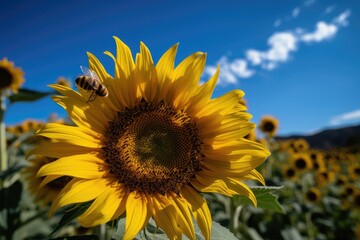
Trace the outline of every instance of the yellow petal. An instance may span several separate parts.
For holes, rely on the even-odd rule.
[[[116,188],[107,187],[105,191],[97,197],[91,205],[78,219],[81,225],[85,227],[92,227],[98,225],[104,224],[113,219],[114,213],[120,209],[124,211],[127,197],[124,194],[124,192],[120,192],[120,194]]]
[[[256,157],[249,155],[245,155],[236,160],[228,161],[224,161],[224,159],[220,160],[206,160],[203,162],[204,166],[213,172],[217,174],[221,174],[225,176],[244,176],[248,174],[255,168],[265,161],[265,158],[261,157]],[[226,158],[226,156],[223,157]]]
[[[231,112],[234,108],[239,107],[239,103],[240,99],[244,96],[244,92],[240,90],[233,90],[217,98],[213,99],[207,104],[198,112],[197,112],[195,116],[200,119],[199,120],[200,125],[201,124],[208,121],[208,118],[203,117],[210,116],[215,113],[215,114],[219,115],[225,115]]]
[[[101,148],[102,144],[101,140],[93,137],[84,132],[81,128],[77,127],[69,126],[56,123],[47,123],[44,128],[40,129],[37,133],[37,135],[45,137],[52,139],[52,138],[56,139],[56,141],[69,143],[74,145],[87,147],[92,148]]]
[[[118,38],[114,36],[114,37],[116,44],[117,51],[116,56],[116,58],[124,73],[126,78],[129,78],[131,74],[131,73],[135,67],[135,66],[131,51],[128,46],[124,43]]]
[[[90,103],[87,103],[93,107],[97,107],[97,108],[102,110],[107,117],[108,118],[112,119],[114,111],[115,112],[117,112],[124,106],[118,105],[119,103],[117,100],[115,92],[117,91],[116,87],[114,83],[114,79],[108,74],[103,66],[99,60],[92,54],[88,52],[87,52],[89,60],[89,66],[91,70],[95,71],[106,88],[108,89],[109,95],[108,97],[99,97],[94,101]]]
[[[211,182],[207,177],[200,174],[196,174],[196,178],[191,180],[191,184],[197,191],[202,192],[207,192],[220,193],[227,196],[231,196],[237,193],[228,188],[225,182],[221,179],[211,179]]]
[[[175,207],[176,206],[178,213],[176,216],[179,226],[184,234],[190,239],[195,239],[195,234],[194,227],[188,205],[186,201],[180,197],[176,196],[173,196],[174,202],[176,203]]]
[[[27,158],[32,155],[39,154],[49,157],[54,158],[59,158],[73,155],[91,153],[95,155],[99,153],[100,149],[98,148],[90,148],[83,146],[78,146],[71,144],[63,142],[59,142],[41,141],[35,148],[28,152],[26,156]],[[61,149],[61,151],[58,150]]]
[[[205,199],[201,197],[202,196],[191,187],[192,186],[186,185],[182,188],[181,193],[181,195],[185,198],[199,227],[205,238],[205,239],[209,240],[211,237],[212,219],[211,214],[209,208]]]
[[[163,205],[159,199],[161,196],[156,197],[158,198],[150,198],[151,202],[151,206],[154,212],[153,214],[153,218],[157,225],[158,226],[163,230],[170,240],[171,239],[181,239],[182,233],[181,229],[180,229],[176,220],[177,211],[173,203],[166,206]]]
[[[103,114],[100,114],[96,111],[90,111],[90,106],[82,96],[77,92],[65,86],[63,86],[54,84],[49,86],[60,93],[65,96],[53,96],[52,99],[66,110],[68,114],[74,123],[78,126],[90,131],[94,131],[88,133],[93,135],[104,131],[105,130],[103,125],[99,124],[100,123],[109,121],[109,119],[106,119]]]
[[[245,176],[244,177],[245,180],[249,179],[252,180],[256,180],[260,182],[261,184],[265,186],[266,184],[265,185],[265,180],[263,176],[255,169],[253,169],[250,173]]]
[[[180,107],[184,108],[184,106],[187,106],[190,99],[198,89],[199,85],[200,77],[202,73],[205,66],[206,58],[206,54],[201,54],[203,55],[200,55],[194,60],[192,64],[188,66],[183,76],[179,77],[174,84],[175,92],[175,96],[177,96],[174,100],[174,106],[176,107]]]
[[[88,179],[102,178],[108,171],[107,164],[102,160],[95,156],[91,154],[83,154],[81,155],[75,155],[67,157],[60,158],[56,160],[41,167],[38,172],[38,176],[53,175],[62,175]]]
[[[55,211],[57,209],[70,204],[86,202],[94,199],[101,195],[105,190],[109,188],[108,181],[105,179],[97,179],[89,180],[77,179],[75,178],[69,182],[59,194],[57,198],[54,201],[49,212],[51,216]]]
[[[159,86],[157,76],[152,58],[151,54],[149,50],[142,41],[140,44],[140,54],[137,55],[135,71],[135,78],[139,81],[141,94],[148,102],[152,102],[158,98],[159,90]]]
[[[177,51],[178,45],[179,44],[175,44],[175,45],[168,49],[162,56],[158,62],[156,66],[156,70],[159,83],[160,87],[159,94],[160,94],[159,99],[164,99],[165,96],[168,91],[170,84],[172,81],[172,77],[174,70],[175,59]]]
[[[189,102],[192,104],[187,108],[187,112],[192,116],[192,115],[196,115],[196,112],[200,111],[210,100],[211,97],[217,82],[217,80],[219,75],[220,67],[219,65],[215,73],[210,79],[210,80],[203,84],[198,90],[191,98]]]
[[[124,238],[122,239],[134,239],[135,237],[138,233],[148,222],[151,216],[149,210],[148,212],[147,203],[147,199],[143,194],[136,192],[138,191],[134,191],[129,194],[126,204],[126,221]]]

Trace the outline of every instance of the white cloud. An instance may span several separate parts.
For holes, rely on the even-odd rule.
[[[339,115],[332,118],[331,119],[330,124],[333,125],[338,125],[346,123],[360,121],[360,109],[357,109],[357,110]]]
[[[246,55],[247,60],[251,62],[252,64],[253,65],[257,65],[261,64],[262,60],[262,53],[260,51],[252,49],[248,49],[250,50],[247,50]]]
[[[224,56],[220,58],[217,64],[220,64],[220,74],[218,82],[219,85],[236,84],[239,78],[249,78],[253,76],[259,68],[269,71],[273,70],[279,66],[282,63],[289,61],[292,53],[298,50],[301,42],[309,43],[320,42],[333,38],[337,33],[340,27],[344,27],[348,25],[348,18],[351,14],[351,10],[346,10],[336,17],[329,23],[322,21],[317,22],[315,30],[313,32],[309,32],[304,29],[298,28],[291,30],[273,33],[267,40],[268,48],[264,50],[250,49],[246,50],[244,59],[242,58],[231,60]],[[216,66],[207,66],[204,75],[213,75],[216,70]],[[253,68],[249,69],[249,64],[251,64]]]
[[[279,33],[274,33],[268,40],[268,45],[272,46],[271,47],[270,49],[264,52],[263,53],[264,58],[265,60],[274,61],[281,61],[279,62],[287,61],[289,57],[289,53],[296,50],[297,46],[297,39],[295,35],[290,32],[277,32]]]
[[[335,10],[336,9],[336,5],[331,5],[327,7],[326,6],[325,13],[325,14],[329,14]]]
[[[325,22],[321,21],[317,23],[315,31],[310,33],[306,33],[301,36],[301,40],[308,43],[311,42],[319,42],[328,39],[332,38],[336,34],[338,29],[336,25],[332,24],[328,24]]]
[[[295,18],[299,16],[300,12],[300,7],[297,7],[293,9],[292,13],[292,17]]]
[[[236,84],[238,79],[241,78],[248,78],[255,74],[255,70],[251,69],[248,68],[248,62],[244,59],[235,59],[231,61],[226,57],[224,56],[220,58],[220,60],[216,63],[220,65],[220,73],[218,81],[218,85]],[[205,68],[205,74],[210,76],[214,74],[217,68],[213,66],[209,66]]]
[[[254,65],[261,65],[262,68],[268,70],[272,70],[277,67],[279,62],[283,62],[287,61],[290,57],[290,52],[296,51],[297,47],[297,36],[290,32],[278,32],[270,36],[267,42],[270,47],[268,50],[262,51],[257,50],[253,49],[246,50],[246,59]]]
[[[340,14],[340,15],[333,19],[333,23],[339,26],[343,26],[344,27],[348,25],[348,20],[347,20],[350,15],[351,15],[351,11],[349,9],[345,11]]]

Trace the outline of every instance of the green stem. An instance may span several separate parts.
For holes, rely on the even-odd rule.
[[[5,171],[8,167],[7,150],[6,145],[6,141],[5,122],[4,117],[6,108],[5,101],[5,95],[0,90],[0,170],[1,172]]]

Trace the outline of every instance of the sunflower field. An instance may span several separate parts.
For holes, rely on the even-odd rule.
[[[108,73],[98,59],[89,52],[89,76],[81,78],[77,88],[72,88],[69,80],[60,77],[47,93],[21,88],[25,73],[6,58],[0,61],[0,128],[1,171],[0,176],[0,239],[250,239],[258,240],[267,239],[299,240],[304,239],[360,239],[360,146],[354,145],[323,150],[312,148],[305,139],[281,139],[276,137],[281,121],[272,116],[263,116],[259,124],[252,124],[242,90],[234,90],[217,98],[212,97],[220,69],[206,82],[199,84],[205,64],[205,54],[198,51],[174,66],[177,44],[167,50],[157,63],[153,62],[149,49],[142,42],[134,60],[128,46],[115,36],[116,54],[105,52],[114,62],[114,74]],[[67,112],[69,118],[61,119],[50,112],[47,122],[30,119],[15,125],[5,123],[4,118],[7,106],[21,102],[31,102],[49,96]]]

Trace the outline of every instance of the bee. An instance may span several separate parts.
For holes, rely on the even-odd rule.
[[[102,84],[98,76],[95,72],[84,66],[80,66],[81,69],[84,74],[76,78],[75,82],[78,87],[83,89],[87,91],[92,90],[92,92],[87,102],[87,103],[91,102],[95,100],[97,96],[103,97],[107,97],[109,93],[105,85]]]

